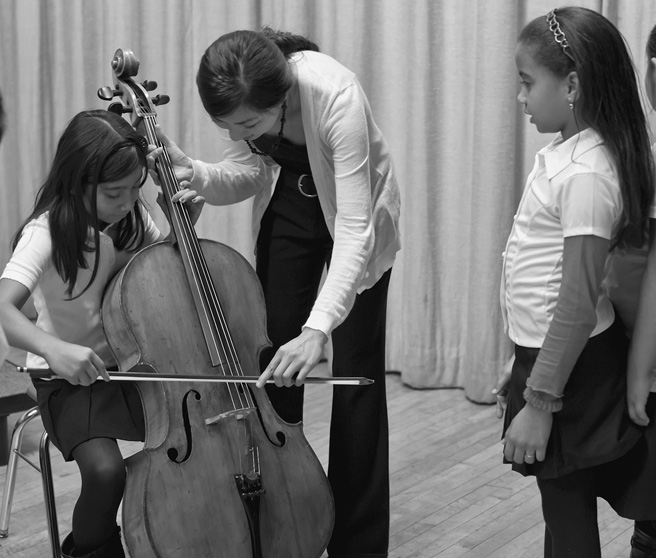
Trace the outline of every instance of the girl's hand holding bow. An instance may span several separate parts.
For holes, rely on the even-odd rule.
[[[67,381],[73,385],[89,386],[100,378],[106,381],[110,381],[106,368],[101,358],[91,349],[87,347],[62,341],[53,337],[51,346],[45,347],[43,355],[49,366],[56,376]]]

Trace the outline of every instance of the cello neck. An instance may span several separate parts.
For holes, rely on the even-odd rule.
[[[154,114],[149,114],[143,118],[148,142],[162,149],[162,155],[156,160],[156,166],[171,225],[182,259],[193,297],[196,310],[199,317],[211,361],[214,366],[225,366],[230,363],[231,341],[228,330],[224,325],[223,313],[197,236],[186,206],[181,203],[173,203],[172,198],[181,188],[175,176],[169,153],[156,136],[155,127],[157,123]]]

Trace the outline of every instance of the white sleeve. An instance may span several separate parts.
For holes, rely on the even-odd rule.
[[[327,335],[345,319],[352,307],[374,246],[374,232],[372,216],[372,198],[370,146],[368,110],[368,102],[358,83],[354,83],[341,90],[334,100],[322,125],[326,142],[332,151],[335,176],[336,208],[334,243],[330,267],[324,283],[305,326],[323,331]]]
[[[44,217],[30,221],[24,228],[18,243],[0,278],[5,279],[11,279],[20,283],[32,292],[45,272],[52,264],[52,242],[48,222]]]
[[[587,172],[573,176],[564,183],[560,193],[559,205],[561,214],[560,218],[564,237],[591,235],[611,240],[615,225],[620,219],[622,207],[621,191],[618,183],[605,176],[593,173]]]
[[[208,163],[198,160],[192,160],[193,170],[193,176],[191,180],[191,188],[197,191],[210,205],[229,205],[243,201],[253,196],[267,184],[273,180],[273,169],[263,158],[250,152],[245,142],[235,142],[224,151],[224,159],[217,163]]]

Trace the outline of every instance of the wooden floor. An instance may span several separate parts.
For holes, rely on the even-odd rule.
[[[387,376],[391,446],[391,521],[390,558],[534,558],[542,556],[543,525],[535,480],[522,478],[501,462],[500,425],[492,406],[481,406],[468,401],[461,390],[413,390],[403,385],[398,375]],[[11,517],[9,537],[0,540],[0,557],[25,558],[45,558],[50,556],[40,478],[37,472],[21,461]],[[306,397],[305,434],[323,464],[327,464],[329,408],[331,388],[309,384]],[[79,488],[78,472],[74,464],[64,463],[59,453],[54,449],[52,453],[60,530],[62,537],[69,531],[71,513]],[[601,499],[599,514],[604,558],[626,558],[633,524],[629,520],[619,519]],[[42,425],[35,419],[27,431],[24,448],[35,459]],[[122,444],[126,454],[138,452],[139,444]],[[4,485],[6,467],[0,467],[0,486]]]

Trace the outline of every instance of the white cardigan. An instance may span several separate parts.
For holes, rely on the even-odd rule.
[[[303,51],[292,56],[290,64],[298,80],[303,126],[312,173],[327,226],[335,242],[329,271],[305,326],[320,330],[328,334],[345,319],[353,305],[357,293],[373,286],[392,265],[400,244],[399,228],[400,196],[386,143],[373,119],[368,101],[355,75],[329,56],[311,51]],[[254,195],[252,230],[255,240],[259,232],[261,219],[272,196],[280,169],[273,159],[252,154],[245,142],[237,142],[225,151],[223,162],[211,164],[193,160],[194,175],[192,185],[210,204],[223,205],[240,202]]]

